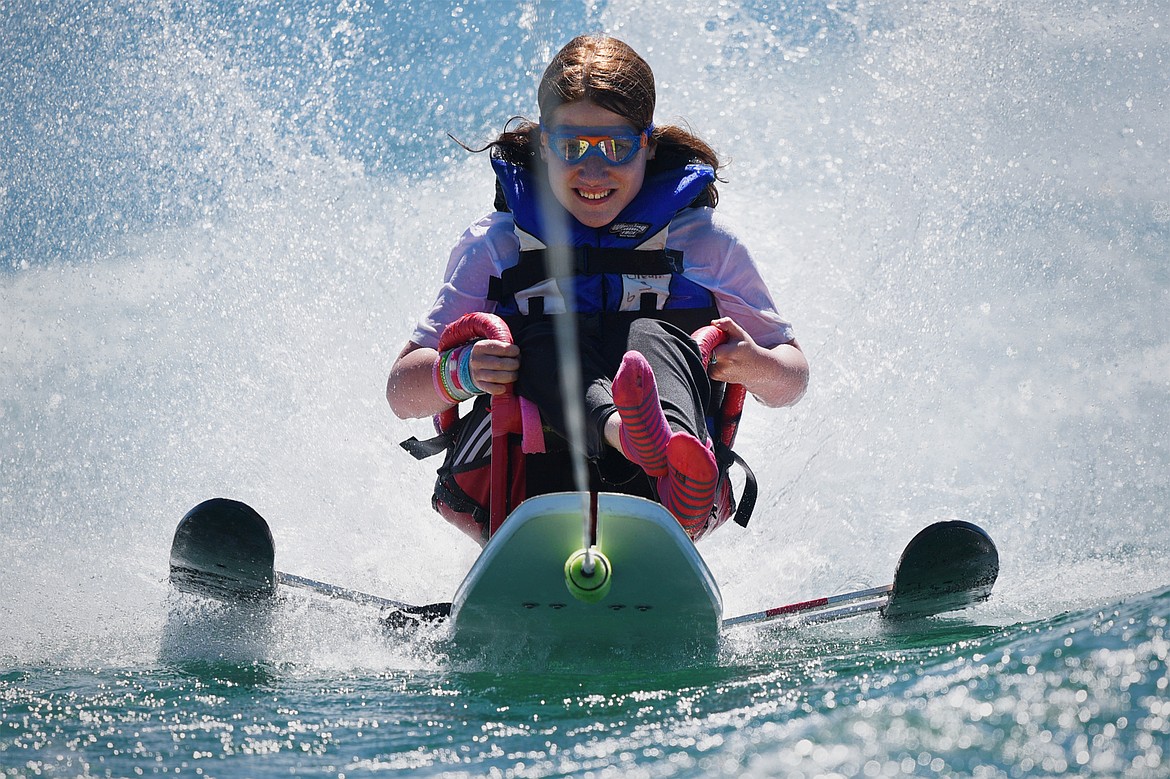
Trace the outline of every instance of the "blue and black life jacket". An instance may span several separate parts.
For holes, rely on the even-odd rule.
[[[684,209],[708,204],[706,192],[715,175],[711,167],[697,162],[648,174],[639,192],[612,223],[596,229],[581,224],[549,194],[542,199],[532,170],[498,158],[492,160],[498,182],[497,208],[511,212],[520,246],[518,263],[491,280],[488,296],[497,306],[496,311],[515,330],[531,319],[572,311],[586,321],[598,322],[602,328],[625,327],[636,318],[651,317],[671,323],[690,333],[719,316],[713,293],[683,275],[683,253],[665,248],[670,222]],[[549,252],[558,247],[567,250],[573,283],[566,284],[550,269]],[[571,300],[565,300],[565,289],[571,289]]]

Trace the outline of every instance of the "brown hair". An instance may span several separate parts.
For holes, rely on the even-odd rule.
[[[575,37],[559,51],[546,68],[538,88],[538,101],[542,118],[547,118],[560,106],[586,100],[628,119],[635,128],[644,128],[652,124],[656,98],[654,76],[649,64],[628,45],[619,39],[603,35]],[[673,168],[692,162],[704,163],[719,171],[721,164],[715,150],[700,138],[682,127],[670,125],[653,129],[652,140],[655,145],[655,157],[648,162],[648,172]],[[539,162],[539,125],[521,118],[512,130],[513,118],[495,141],[488,145],[494,156],[528,167]],[[714,206],[719,198],[713,182],[705,192],[707,204]]]

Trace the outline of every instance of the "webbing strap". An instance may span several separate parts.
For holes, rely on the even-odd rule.
[[[740,526],[746,528],[753,512],[758,498],[758,485],[754,473],[741,456],[721,442],[715,441],[715,453],[718,461],[727,465],[723,478],[729,478],[725,472],[733,465],[737,465],[744,471],[745,479],[742,494],[739,499],[733,520]]]
[[[622,275],[662,275],[682,272],[682,253],[676,250],[639,250],[581,246],[573,248],[573,275],[617,274]],[[509,297],[538,284],[551,276],[545,261],[546,249],[520,251],[519,262],[514,266],[503,270],[500,276],[489,278],[488,299],[498,302],[506,301]]]
[[[421,440],[414,436],[404,441],[400,442],[400,446],[418,460],[424,459],[442,453],[451,445],[453,438],[453,432],[449,430],[429,439]]]

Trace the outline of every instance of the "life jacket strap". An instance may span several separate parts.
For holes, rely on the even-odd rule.
[[[606,274],[621,275],[663,275],[683,272],[683,253],[673,249],[648,250],[605,248],[579,246],[572,249],[572,272],[573,276]],[[520,251],[518,264],[502,271],[500,276],[489,278],[488,300],[499,303],[508,300],[517,293],[530,288],[552,277],[547,260],[547,249]]]

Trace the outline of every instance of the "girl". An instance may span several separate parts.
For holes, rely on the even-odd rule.
[[[522,122],[489,145],[497,180],[496,211],[470,227],[452,252],[436,302],[419,323],[391,370],[386,391],[391,408],[400,418],[432,416],[475,394],[497,395],[514,383],[516,394],[536,404],[545,428],[564,436],[564,418],[551,316],[576,313],[586,416],[586,447],[595,487],[659,498],[694,539],[710,528],[719,471],[705,424],[714,382],[739,383],[769,407],[794,404],[805,391],[809,368],[788,323],[780,317],[747,249],[715,218],[717,155],[705,142],[678,126],[654,126],[655,87],[651,67],[627,44],[608,36],[581,36],[569,42],[550,63],[539,86],[540,123]],[[436,349],[444,327],[473,310],[498,313],[510,324],[515,344],[480,339],[473,347],[442,355]],[[573,488],[556,476],[566,473],[564,456],[545,464],[528,457],[528,494]],[[711,323],[727,335],[705,367],[689,332]],[[569,254],[574,283],[559,282],[547,268],[551,251]]]

